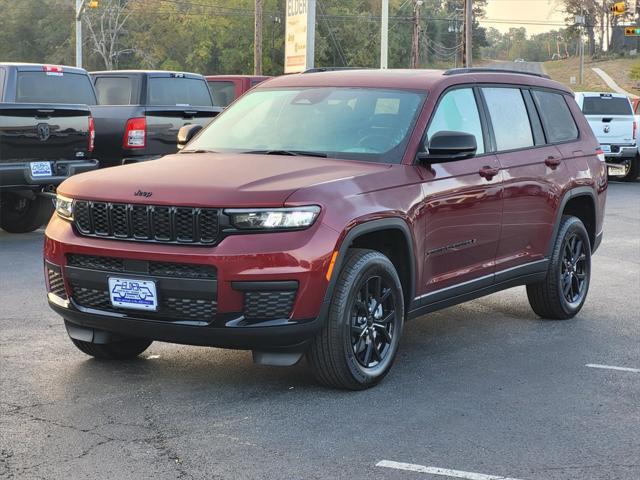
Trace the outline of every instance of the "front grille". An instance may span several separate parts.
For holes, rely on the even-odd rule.
[[[296,290],[289,290],[285,291],[249,291],[245,292],[244,303],[244,315],[247,320],[268,319],[279,319],[288,318],[291,312],[296,294]]]
[[[147,274],[155,276],[178,277],[182,278],[215,280],[217,276],[215,267],[197,264],[190,264],[135,260],[129,261],[125,259],[108,257],[76,254],[70,254],[66,256],[68,266],[97,270],[107,271],[117,273],[124,273]],[[128,267],[128,262],[132,262],[132,267]]]
[[[82,235],[87,236],[138,241],[203,245],[212,245],[216,243],[219,234],[218,217],[219,213],[217,209],[114,203],[77,200],[74,204],[74,223],[78,232]]]
[[[51,267],[47,265],[47,275],[49,287],[49,291],[59,297],[66,300],[67,297],[64,285],[64,281],[61,272],[55,270]]]

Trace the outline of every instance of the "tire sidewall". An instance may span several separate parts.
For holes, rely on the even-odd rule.
[[[591,246],[588,234],[582,222],[574,216],[565,226],[558,239],[559,244],[554,256],[552,267],[558,289],[557,294],[560,301],[561,307],[567,315],[573,316],[581,310],[587,298],[590,285],[591,267]],[[573,234],[577,234],[583,242],[586,255],[585,263],[586,269],[586,283],[584,292],[579,302],[571,303],[566,299],[563,292],[562,278],[562,265],[565,246],[567,241]]]
[[[350,282],[351,287],[347,295],[342,298],[335,313],[342,345],[345,362],[350,374],[359,384],[366,385],[377,383],[386,375],[392,366],[397,353],[404,323],[404,305],[402,289],[399,278],[392,263],[381,254],[377,254],[370,259],[355,272],[340,278],[340,281]],[[372,368],[365,368],[358,362],[352,348],[350,328],[351,316],[350,307],[363,283],[367,278],[378,275],[385,279],[394,291],[396,317],[400,318],[396,324],[392,339],[391,350],[387,355],[382,363]]]

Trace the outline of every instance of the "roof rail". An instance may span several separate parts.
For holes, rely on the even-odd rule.
[[[327,72],[332,71],[355,70],[367,70],[372,68],[366,67],[313,67],[315,68],[310,68],[302,72],[303,74],[310,73]]]
[[[499,73],[520,74],[534,76],[542,78],[551,79],[548,75],[541,73],[531,72],[518,70],[508,69],[491,68],[481,67],[474,68],[455,68],[444,71],[444,75],[453,75],[471,73]]]

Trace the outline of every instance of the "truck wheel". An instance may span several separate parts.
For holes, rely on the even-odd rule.
[[[88,355],[99,359],[118,360],[122,360],[134,358],[146,350],[151,344],[153,340],[141,339],[132,339],[104,344],[98,344],[79,340],[71,338],[71,340],[79,350]]]
[[[628,169],[626,175],[620,178],[623,181],[628,182],[632,182],[638,179],[640,175],[640,156],[637,156],[629,160],[627,165]]]
[[[579,218],[571,216],[563,216],[561,222],[545,280],[534,284],[527,285],[527,293],[530,305],[536,314],[543,318],[561,320],[572,318],[580,311],[586,299],[590,282],[591,254],[590,242],[586,229]]]
[[[31,199],[17,194],[13,192],[3,192],[0,201],[0,228],[10,233],[24,233],[31,232],[37,229],[47,222],[53,214],[54,208],[52,200],[45,197],[37,196]]]
[[[347,254],[337,280],[327,319],[321,330],[314,339],[307,353],[307,357],[316,378],[322,383],[331,387],[356,390],[372,387],[382,380],[391,367],[398,349],[404,321],[404,304],[402,288],[398,275],[391,261],[380,252],[364,249],[350,249]]]

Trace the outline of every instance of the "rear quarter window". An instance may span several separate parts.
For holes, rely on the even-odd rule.
[[[16,98],[16,103],[44,103],[77,104],[96,105],[96,98],[89,75],[64,72],[60,75],[53,75],[43,71],[18,72]]]
[[[603,96],[596,97],[586,96],[584,98],[582,111],[586,115],[631,115],[633,114],[630,103],[626,98]]]
[[[532,93],[537,105],[548,143],[559,143],[577,139],[579,135],[578,129],[564,97],[564,95],[545,91],[538,91],[534,90]]]
[[[147,101],[148,105],[159,106],[173,106],[177,105],[198,106],[212,106],[211,96],[206,81],[199,79],[179,77],[151,77],[148,82],[148,97]]]
[[[100,77],[95,79],[95,86],[99,105],[130,105],[132,97],[132,82],[130,78],[126,77]]]

